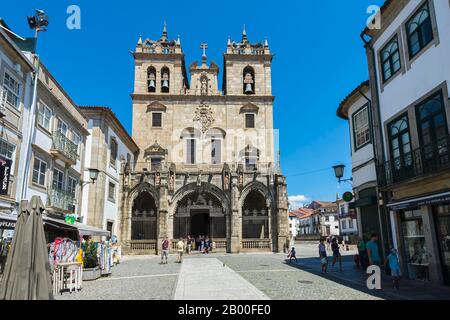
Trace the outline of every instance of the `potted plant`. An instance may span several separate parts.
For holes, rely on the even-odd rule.
[[[98,266],[97,249],[96,243],[91,242],[83,244],[84,259],[83,257],[83,281],[95,280],[101,277],[101,271]]]

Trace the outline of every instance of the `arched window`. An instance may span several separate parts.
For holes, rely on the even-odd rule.
[[[185,153],[186,157],[185,160],[187,164],[196,164],[197,162],[197,147],[198,141],[201,137],[201,133],[197,130],[193,128],[187,128],[182,131],[181,138],[185,140]]]
[[[268,229],[268,225],[269,221],[267,204],[265,198],[259,191],[253,190],[246,197],[242,209],[243,224],[242,225],[242,237],[245,239],[267,239],[269,234]]]
[[[221,164],[222,162],[222,143],[225,136],[225,132],[223,130],[216,128],[211,128],[207,133],[206,138],[210,141],[211,151],[211,164]]]
[[[156,92],[156,69],[153,67],[149,67],[147,71],[147,78],[148,92],[152,92],[152,93]]]
[[[255,73],[253,68],[249,66],[248,66],[244,69],[243,74],[243,93],[246,94],[250,95],[251,94],[255,94]]]
[[[163,67],[161,70],[161,92],[164,93],[169,93],[170,89],[170,72],[168,68],[167,67]]]
[[[156,239],[157,231],[157,225],[156,221],[157,215],[157,209],[155,200],[152,195],[148,191],[144,191],[134,200],[132,210],[132,217],[131,230],[132,228],[131,240],[151,240]]]
[[[245,170],[248,171],[253,171],[257,170],[257,165],[259,158],[260,153],[259,149],[256,148],[249,145],[247,145],[246,148],[240,151],[240,159],[242,159],[245,164]]]

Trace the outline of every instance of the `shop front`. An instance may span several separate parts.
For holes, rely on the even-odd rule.
[[[438,284],[444,284],[449,285],[450,272],[450,191],[424,195],[418,197],[392,202],[388,205],[391,214],[392,230],[394,246],[398,248],[403,275],[409,279],[423,281],[429,281]]]

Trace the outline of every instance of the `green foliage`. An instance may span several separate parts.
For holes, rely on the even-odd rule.
[[[83,246],[84,257],[83,260],[84,264],[84,268],[94,268],[98,266],[97,250],[97,246],[95,242],[84,243]]]

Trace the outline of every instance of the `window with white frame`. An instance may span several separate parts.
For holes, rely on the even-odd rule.
[[[346,220],[343,220],[342,223],[342,229],[347,229],[347,225]]]
[[[47,130],[49,131],[52,129],[50,128],[51,122],[52,112],[50,108],[43,104],[40,104],[38,110],[38,124]]]
[[[20,105],[20,98],[21,86],[19,82],[7,72],[5,72],[4,76],[3,87],[6,97],[6,101],[11,105],[17,109],[19,109]]]
[[[35,157],[34,160],[32,178],[32,182],[37,184],[41,186],[45,186],[46,175],[47,167],[47,162]]]
[[[80,134],[79,136],[76,132],[72,132],[72,141],[77,147],[77,154],[81,153],[79,152],[81,139]]]
[[[353,229],[353,221],[351,218],[349,221],[349,229]]]
[[[116,162],[118,154],[118,144],[115,138],[113,136],[110,141],[110,164],[114,166],[116,165]]]
[[[109,200],[114,202],[115,200],[115,195],[116,185],[114,183],[110,182],[109,181],[108,196],[108,200]]]
[[[8,159],[12,160],[14,151],[15,151],[15,146],[12,144],[2,139],[0,139],[0,155]]]
[[[371,138],[370,130],[369,115],[369,109],[367,105],[353,115],[353,130],[355,146],[355,149],[358,149],[369,143]]]
[[[60,119],[58,119],[57,124],[57,131],[61,133],[62,135],[67,136],[68,127],[66,123]]]
[[[61,171],[57,169],[54,169],[53,172],[53,189],[58,190],[64,190],[64,173]]]
[[[74,178],[69,176],[68,181],[67,192],[73,196],[75,199],[76,195],[76,190],[78,183],[78,179]]]

